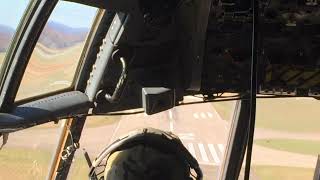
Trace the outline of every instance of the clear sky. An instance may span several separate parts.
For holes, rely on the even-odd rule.
[[[60,1],[55,8],[49,19],[49,20],[67,25],[74,28],[90,27],[96,12],[96,9],[91,7],[78,4],[64,1]],[[16,29],[25,9],[30,1],[31,0],[0,0],[0,24],[8,26],[14,29]]]

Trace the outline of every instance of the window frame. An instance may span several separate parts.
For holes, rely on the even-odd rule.
[[[53,11],[61,0],[51,0],[49,1],[43,0],[30,1],[30,2],[21,20],[9,49],[8,50],[5,57],[4,62],[0,76],[1,80],[0,89],[0,112],[7,112],[15,106],[23,104],[46,97],[74,90],[77,83],[78,77],[81,73],[81,67],[85,58],[84,54],[87,50],[88,44],[88,38],[92,32],[93,24],[91,26],[85,41],[84,47],[82,50],[76,70],[70,86],[59,90],[30,97],[19,100],[15,100],[18,91],[23,77],[32,54],[40,36],[45,26]],[[96,15],[93,19],[94,22],[99,10],[98,8]],[[78,2],[69,2],[73,4]],[[80,5],[87,6],[84,3]]]

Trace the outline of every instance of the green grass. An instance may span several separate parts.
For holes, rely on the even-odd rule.
[[[224,102],[213,102],[212,104],[221,117],[222,118],[225,120],[230,121],[232,118],[233,111],[234,107],[235,101],[226,101]]]
[[[84,157],[85,156],[80,156],[75,159],[70,169],[68,177],[69,180],[86,180],[88,179],[88,175],[89,171],[90,170]]]
[[[255,143],[259,145],[278,150],[291,152],[296,153],[309,155],[313,155],[317,156],[320,152],[320,141],[301,140],[285,139],[266,139],[262,140],[255,140]]]
[[[88,128],[93,128],[97,127],[104,126],[116,123],[120,120],[121,116],[95,116],[97,117],[92,116],[94,117],[89,117],[87,118],[85,127]]]
[[[304,168],[288,167],[268,166],[254,166],[253,169],[254,176],[258,177],[259,180],[311,180],[313,179],[314,169],[310,168]]]
[[[116,123],[120,120],[121,116],[90,116],[92,117],[88,117],[86,121],[85,128],[93,128],[110,125]],[[53,122],[47,123],[37,126],[33,127],[34,130],[38,130],[54,128],[59,128],[61,125],[62,121],[59,121],[59,124],[54,124]]]
[[[310,132],[308,133],[316,132],[320,132],[320,121],[319,117],[320,101],[312,99],[302,99],[298,100],[295,98],[285,98],[281,99],[257,99],[257,118],[256,127],[260,128],[264,128],[282,131],[295,132]],[[221,116],[226,120],[231,119],[233,108],[232,102],[214,102],[213,105]]]
[[[12,148],[4,147],[0,152],[0,180],[12,179],[39,180],[45,179],[48,172],[48,170],[51,160],[51,153],[47,151],[39,150],[34,150],[19,148]]]
[[[36,150],[17,148],[10,148],[4,147],[0,152],[0,180],[14,179],[19,180],[19,179],[28,180],[42,180],[46,178],[48,172],[52,157],[52,153],[42,150]],[[69,175],[70,179],[78,180],[82,180],[88,179],[88,175],[89,169],[87,164],[84,158],[81,153],[81,156],[76,157],[71,167]]]
[[[0,64],[2,64],[5,56],[5,53],[0,53]]]
[[[320,132],[320,121],[319,116],[320,102],[316,100],[310,99],[297,100],[296,98],[292,98],[288,99],[259,99],[257,105],[257,126],[260,127],[277,130],[282,130],[294,132]]]

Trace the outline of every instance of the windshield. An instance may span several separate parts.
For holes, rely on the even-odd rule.
[[[20,20],[23,16],[24,12],[28,5],[30,1],[31,0],[6,0],[1,2],[0,11],[0,68],[2,67],[3,61],[9,46],[13,38],[19,24]]]

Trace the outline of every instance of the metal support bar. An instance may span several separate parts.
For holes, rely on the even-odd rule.
[[[316,166],[313,180],[320,180],[320,155],[318,155],[317,165]]]
[[[63,123],[61,127],[60,136],[55,152],[52,158],[52,160],[48,175],[47,176],[47,180],[52,180],[55,178],[57,169],[58,169],[59,163],[60,158],[63,150],[63,148],[65,145],[68,133],[68,128],[70,127],[72,120],[73,119],[66,119]]]
[[[245,173],[244,180],[249,180],[250,174],[251,159],[252,155],[252,150],[254,135],[255,126],[256,114],[256,105],[257,83],[257,73],[259,53],[258,32],[259,34],[259,1],[257,0],[252,0],[253,14],[253,26],[252,45],[251,76],[251,82],[250,103],[250,112],[249,127],[248,134],[247,153],[246,160]]]
[[[79,148],[79,144],[81,133],[83,129],[85,122],[86,118],[85,116],[83,117],[78,117],[71,119],[66,120],[66,121],[63,126],[60,137],[59,143],[57,147],[56,152],[53,158],[51,167],[50,168],[49,172],[50,172],[47,177],[47,180],[63,180],[67,179],[67,178],[73,158],[77,148]]]
[[[69,171],[71,165],[72,164],[62,160],[61,156],[63,151],[70,145],[71,139],[71,133],[74,139],[78,144],[85,122],[85,116],[80,118],[69,119],[65,121],[65,122],[60,133],[60,138],[57,146],[56,151],[53,157],[49,171],[46,180],[63,179],[67,179],[67,174]],[[84,91],[86,86],[85,80],[89,77],[89,75],[87,67],[91,67],[90,62],[91,59],[96,56],[97,49],[101,43],[101,36],[104,36],[109,27],[109,20],[115,16],[111,13],[109,14],[102,10],[99,10],[91,30],[87,41],[86,42],[85,47],[80,59],[84,59],[83,69],[79,70],[80,72],[79,79],[76,85],[75,89],[80,91]],[[59,167],[65,167],[65,171],[58,174]],[[71,153],[68,158],[72,160],[74,153]],[[85,75],[88,74],[88,76]]]
[[[222,167],[219,174],[219,180],[233,180],[238,179],[242,165],[243,160],[245,153],[248,136],[248,128],[249,122],[248,120],[250,116],[250,101],[248,97],[241,100],[237,101],[234,114],[228,139],[227,146],[224,157]]]

